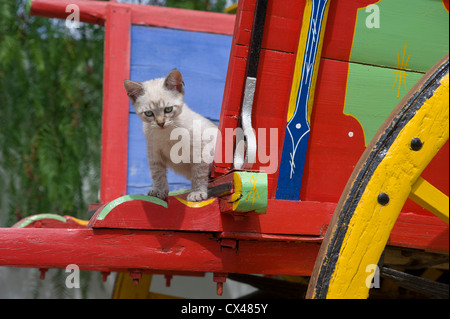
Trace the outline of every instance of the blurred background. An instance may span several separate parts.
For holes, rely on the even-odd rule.
[[[52,213],[86,219],[89,202],[99,202],[102,98],[104,28],[99,26],[81,23],[79,29],[67,29],[64,20],[52,19],[30,16],[27,11],[27,0],[0,0],[0,227],[10,227],[22,218],[39,213]],[[45,280],[39,280],[39,269],[28,269],[0,267],[0,298],[110,298],[115,275],[110,275],[106,283],[102,282],[101,274],[92,272],[81,272],[81,289],[67,289],[65,285],[65,270],[49,269]],[[196,10],[223,12],[238,0],[130,0],[118,2],[175,7]],[[178,284],[181,295],[185,285],[193,298],[215,297],[215,285],[209,277],[206,289],[200,288],[206,280],[198,282],[199,278],[175,278],[171,281],[175,289]],[[236,286],[230,290],[224,289],[224,297],[231,297],[250,292],[251,288]],[[164,276],[155,276],[151,287],[165,286]],[[192,286],[197,286],[200,293],[192,295]],[[170,290],[161,292],[170,294]],[[201,290],[206,290],[203,296]]]

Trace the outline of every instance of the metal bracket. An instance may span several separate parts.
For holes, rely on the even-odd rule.
[[[251,118],[257,79],[257,73],[266,16],[268,0],[257,0],[254,14],[251,39],[249,47],[249,51],[246,75],[246,80],[242,105],[241,114],[241,121],[242,131],[238,129],[236,136],[236,148],[234,158],[234,167],[237,169],[251,169],[256,160],[256,151],[257,145],[255,132],[253,128]]]
[[[256,151],[257,147],[255,131],[252,126],[252,112],[254,96],[256,85],[256,77],[247,77],[245,87],[243,103],[241,113],[242,128],[243,132],[237,132],[236,137],[236,148],[234,156],[234,166],[238,169],[250,169],[256,160]]]

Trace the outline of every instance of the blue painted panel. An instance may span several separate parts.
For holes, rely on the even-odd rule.
[[[232,38],[231,36],[186,31],[133,25],[131,29],[131,51],[130,80],[144,81],[165,76],[174,68],[179,69],[183,76],[186,87],[185,101],[190,108],[210,119],[217,124],[219,119],[227,70]],[[146,156],[146,143],[142,128],[142,123],[130,103],[129,126],[127,194],[141,194],[146,193],[151,185],[151,179]],[[175,190],[185,188],[190,188],[190,181],[170,171],[168,172],[169,190]]]
[[[166,76],[174,68],[179,69],[183,76],[186,87],[185,101],[190,108],[211,119],[219,119],[227,69],[232,37],[226,35],[222,35],[140,26],[133,26],[131,30],[131,80],[143,81]],[[135,111],[131,108],[131,112]]]
[[[192,109],[209,119],[218,122],[220,115],[220,110],[222,102],[225,79],[209,78],[201,74],[197,74],[183,68],[178,68],[182,73],[186,86],[185,103]],[[132,79],[140,81],[146,81],[141,79],[146,79],[155,78],[150,74],[157,74],[158,70],[157,67],[151,66],[133,66],[132,64],[131,69]],[[135,113],[134,109],[130,102],[130,112]],[[171,69],[168,68],[168,73]]]
[[[142,122],[136,114],[130,114],[129,119],[129,130],[128,153],[128,164],[127,187],[127,194],[146,194],[149,188],[152,184],[151,180],[151,176],[148,164],[146,150],[146,141],[142,129]],[[179,175],[169,170],[167,175],[170,186],[170,190],[186,189],[190,188],[190,181]]]

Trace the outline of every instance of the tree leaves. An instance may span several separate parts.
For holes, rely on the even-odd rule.
[[[14,1],[0,0],[0,159],[0,194],[1,215],[9,215],[1,220],[8,220],[8,226],[26,216],[38,213],[54,213],[71,215],[85,219],[88,204],[97,200],[100,164],[101,107],[102,103],[103,28],[84,24],[76,32],[76,37],[65,26],[64,21],[30,16],[24,12],[25,1]]]
[[[173,7],[188,9],[208,11],[224,12],[224,9],[226,4],[226,0],[217,0],[213,1],[209,0],[166,0],[166,6]]]

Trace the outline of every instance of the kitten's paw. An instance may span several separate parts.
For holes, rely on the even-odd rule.
[[[207,193],[208,192],[198,191],[194,191],[190,193],[189,193],[187,197],[188,202],[189,201],[196,202],[204,200],[206,200],[208,196]]]
[[[168,191],[164,191],[156,189],[151,188],[148,193],[147,195],[150,196],[156,197],[163,200],[167,200],[166,199],[168,195]]]

